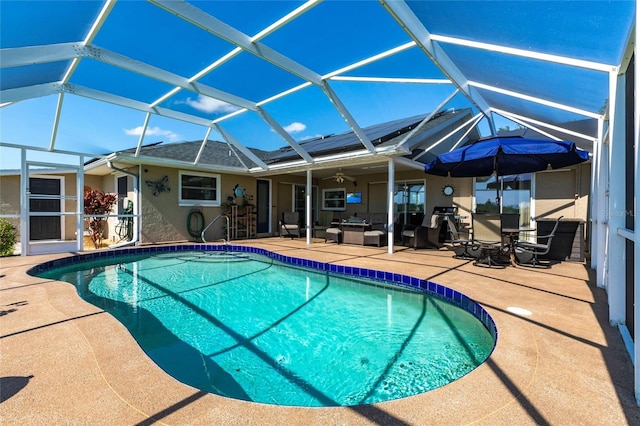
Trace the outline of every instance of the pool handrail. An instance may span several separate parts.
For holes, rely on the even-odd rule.
[[[226,220],[226,231],[227,235],[226,239],[224,239],[225,244],[228,245],[230,240],[229,235],[229,227],[230,229],[229,217],[225,215],[221,214],[219,214],[206,226],[203,229],[200,236],[203,243],[206,243],[205,237],[205,233],[210,226],[214,224],[214,223],[223,216]]]

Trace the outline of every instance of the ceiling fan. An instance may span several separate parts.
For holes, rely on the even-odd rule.
[[[351,182],[356,182],[356,178],[351,176],[348,176],[343,173],[341,167],[335,174],[335,175],[324,178],[322,179],[325,180],[333,179],[338,183],[342,183],[346,180],[353,181]]]

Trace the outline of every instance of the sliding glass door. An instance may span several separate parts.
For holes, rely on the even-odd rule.
[[[425,200],[425,185],[424,181],[407,181],[405,182],[397,182],[394,192],[394,203],[395,213],[397,218],[396,222],[403,224],[415,224],[416,220],[420,224],[424,216]]]

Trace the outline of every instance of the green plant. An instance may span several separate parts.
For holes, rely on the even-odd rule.
[[[6,219],[0,217],[0,256],[2,257],[11,256],[14,251],[14,247],[17,240],[17,230],[16,226]]]
[[[90,191],[85,192],[84,199],[84,213],[87,215],[108,215],[112,210],[117,201],[117,198],[115,194],[105,193],[99,190],[95,189]],[[88,219],[89,223],[89,233],[95,248],[100,248],[104,237],[104,229],[106,222],[106,217],[91,217]]]

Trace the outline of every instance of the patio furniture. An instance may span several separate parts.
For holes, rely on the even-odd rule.
[[[386,244],[387,235],[385,219],[386,219],[386,214],[382,213],[370,213],[369,220],[371,224],[371,229],[365,230],[363,236],[364,237],[363,244],[366,245],[376,245],[379,247]]]
[[[444,219],[439,215],[431,215],[431,218],[425,216],[420,226],[415,227],[408,225],[405,228],[402,233],[402,244],[415,249],[422,248],[440,248],[440,245],[438,241],[441,227]]]
[[[586,223],[583,219],[569,218],[565,216],[559,223],[553,238],[553,243],[550,248],[548,253],[538,256],[542,260],[566,261],[583,262],[585,259],[585,252],[586,244],[585,233]],[[551,233],[556,221],[555,219],[540,219],[536,221],[536,230],[539,235],[547,235]]]
[[[312,234],[314,238],[324,238],[326,230],[330,227],[333,220],[333,212],[329,211],[320,211],[318,215],[318,222],[313,226],[313,230]]]
[[[520,229],[520,213],[500,213],[501,225],[501,229],[504,247],[504,253],[509,255],[511,266],[517,266],[515,254],[515,244],[518,240],[521,232],[532,231],[528,229]]]
[[[364,238],[363,245],[376,245],[379,247],[386,244],[386,232],[379,230],[370,230],[364,232],[363,236]]]
[[[520,213],[502,213],[500,215],[502,228],[516,229],[520,227]]]
[[[467,260],[476,259],[480,256],[481,250],[479,244],[474,243],[473,239],[468,238],[468,232],[466,239],[459,231],[455,221],[448,218],[445,219],[448,221],[448,227],[451,238],[445,241],[447,248],[455,252],[454,256],[455,258]]]
[[[394,238],[397,242],[402,243],[402,232],[406,229],[413,229],[418,226],[423,222],[425,217],[424,213],[420,212],[396,212],[394,215]]]
[[[537,257],[546,254],[549,252],[553,238],[558,227],[558,225],[563,216],[560,216],[556,221],[552,231],[546,235],[537,235],[537,243],[526,241],[517,241],[515,248],[515,255],[520,264],[527,265],[534,267],[542,267],[549,268],[552,264],[548,262],[541,263]]]
[[[339,229],[341,229],[342,233],[342,243],[349,244],[364,245],[364,232],[371,229],[371,224],[366,222],[364,219],[360,219],[356,217],[353,217],[338,224]]]
[[[328,241],[333,241],[337,243],[338,245],[341,241],[342,234],[342,230],[340,228],[336,227],[330,227],[325,230],[325,243]]]
[[[458,207],[454,206],[435,206],[432,211],[432,215],[442,216],[442,223],[439,232],[437,242],[442,243],[449,239],[450,239],[449,232],[449,224],[455,221],[459,218],[458,213]]]
[[[293,238],[301,236],[300,230],[299,219],[299,212],[283,212],[283,218],[280,222],[280,236],[283,237],[284,236]]]
[[[326,230],[325,238],[325,242],[330,240],[347,244],[366,245],[374,245],[381,246],[386,244],[387,233],[385,220],[387,216],[385,213],[368,213],[358,213],[347,219],[334,219],[331,224],[331,227]]]
[[[472,214],[473,228],[473,240],[474,244],[478,245],[480,249],[480,255],[473,265],[485,265],[489,267],[495,266],[504,267],[504,263],[500,261],[499,257],[504,247],[502,232],[501,219],[499,214]]]

